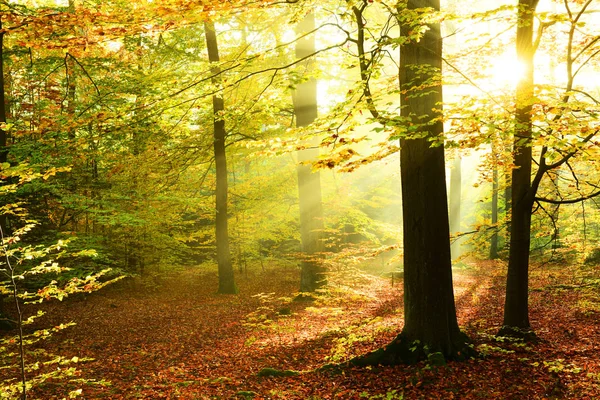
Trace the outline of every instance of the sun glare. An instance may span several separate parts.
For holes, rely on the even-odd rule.
[[[105,48],[112,52],[117,52],[123,47],[123,43],[121,41],[115,40],[111,40],[105,43]]]
[[[494,59],[489,72],[490,78],[495,86],[514,88],[518,82],[523,76],[525,72],[525,66],[517,59],[516,55],[509,53],[505,53]]]

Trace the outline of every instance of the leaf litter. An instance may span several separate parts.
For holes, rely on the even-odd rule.
[[[250,271],[237,277],[240,292],[238,296],[216,294],[217,278],[215,272],[194,268],[158,278],[151,288],[134,279],[125,280],[95,293],[45,305],[46,314],[37,320],[32,329],[55,326],[72,320],[78,323],[37,344],[43,351],[81,360],[72,379],[50,380],[31,391],[30,398],[61,399],[81,390],[81,397],[87,399],[437,399],[600,399],[600,300],[597,287],[569,284],[571,278],[558,266],[535,269],[531,279],[530,312],[531,323],[540,340],[536,343],[527,344],[494,337],[502,320],[505,267],[501,262],[477,261],[454,272],[455,292],[459,324],[473,341],[481,357],[465,362],[453,362],[441,367],[430,366],[425,362],[410,366],[353,368],[334,373],[315,371],[324,364],[340,362],[385,345],[398,334],[402,326],[402,287],[386,277],[351,271],[332,277],[327,287],[312,301],[294,301],[298,283],[298,270],[273,266],[266,271]],[[258,376],[264,368],[302,373],[283,376]],[[40,352],[31,350],[26,361],[33,365]],[[0,369],[0,379],[6,379],[13,371]]]

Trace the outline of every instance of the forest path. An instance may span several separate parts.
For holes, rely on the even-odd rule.
[[[333,276],[325,293],[315,302],[291,302],[297,286],[297,269],[273,268],[237,276],[240,295],[216,295],[217,278],[215,273],[192,268],[157,280],[120,282],[99,292],[46,306],[47,314],[36,322],[37,327],[47,327],[74,320],[78,324],[58,333],[40,345],[47,351],[67,357],[94,358],[78,365],[79,378],[111,382],[105,385],[85,385],[63,381],[49,382],[33,392],[32,398],[50,399],[66,397],[70,389],[83,388],[84,399],[161,399],[218,399],[241,398],[244,392],[253,392],[259,399],[350,399],[389,393],[404,393],[405,399],[430,398],[515,398],[600,398],[600,305],[590,306],[591,299],[577,290],[539,290],[550,284],[547,272],[532,280],[531,310],[532,322],[543,342],[533,346],[496,342],[493,337],[502,319],[504,267],[497,263],[479,262],[454,271],[456,300],[459,322],[486,358],[430,369],[423,365],[388,368],[352,369],[340,375],[310,372],[297,376],[278,378],[260,378],[255,374],[265,367],[309,371],[329,362],[338,362],[380,347],[392,340],[402,327],[402,291],[397,281],[393,288],[389,279],[347,270]],[[588,302],[588,308],[582,311],[582,299]],[[562,277],[554,275],[552,282],[559,282]]]

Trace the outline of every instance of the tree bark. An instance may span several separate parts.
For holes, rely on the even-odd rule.
[[[218,293],[227,294],[233,294],[237,293],[229,246],[227,205],[228,199],[227,165],[225,141],[227,136],[223,114],[224,110],[224,101],[221,92],[212,96],[213,103],[214,125],[214,150],[216,174],[216,220],[215,224],[217,257],[219,280]],[[220,60],[214,23],[207,20],[204,24],[209,61],[212,63],[211,71],[214,76],[213,83],[218,86],[220,82],[218,75],[220,71],[218,64]]]
[[[455,356],[456,344],[462,339],[457,322],[454,302],[449,239],[449,229],[445,174],[444,149],[442,145],[432,147],[428,138],[443,134],[443,126],[439,112],[443,98],[441,83],[412,94],[411,87],[428,86],[428,79],[438,79],[433,75],[441,73],[442,40],[439,24],[431,24],[420,41],[412,40],[400,47],[400,63],[401,115],[413,119],[414,123],[420,124],[418,130],[426,134],[425,138],[401,140],[401,169],[404,227],[404,268],[405,324],[402,334],[408,341],[420,341],[432,350],[441,352],[446,356]],[[408,0],[408,9],[428,7],[440,10],[439,0]],[[412,27],[402,24],[400,33],[407,37]],[[427,73],[419,73],[423,66],[428,66]],[[425,125],[422,121],[436,121]]]
[[[516,98],[514,149],[514,163],[515,167],[512,172],[512,202],[512,209],[511,232],[503,326],[500,330],[499,335],[508,335],[524,337],[532,336],[528,313],[528,278],[531,220],[532,208],[535,194],[531,187],[532,155],[531,141],[532,133],[532,106],[534,74],[533,69],[534,54],[533,43],[533,32],[534,12],[539,0],[519,0],[517,35],[517,56],[526,69],[524,75],[517,85]]]
[[[400,334],[386,347],[353,359],[345,364],[359,366],[379,364],[388,365],[403,363],[413,363],[426,358],[433,364],[441,364],[450,359],[458,360],[470,357],[474,352],[468,344],[468,338],[460,331],[457,321],[453,290],[450,243],[450,231],[443,142],[440,137],[443,132],[443,124],[441,116],[442,92],[441,80],[442,52],[442,42],[439,24],[428,24],[428,29],[419,40],[411,37],[425,22],[412,10],[429,8],[439,12],[440,0],[408,0],[406,7],[400,4],[397,10],[399,16],[416,16],[411,18],[399,18],[401,35],[410,40],[400,46],[400,64],[399,73],[401,116],[412,121],[411,135],[400,140],[400,158],[401,164],[404,259],[404,312],[405,324]],[[355,7],[354,12],[357,18],[362,18],[362,9]],[[364,21],[359,19],[359,38],[363,33]],[[366,86],[365,72],[360,72]],[[359,39],[359,51],[362,45]]]
[[[320,175],[319,171],[312,171],[311,162],[317,160],[319,155],[318,140],[313,140],[310,147],[298,152],[298,162],[297,171],[300,217],[300,225],[303,259],[301,263],[300,292],[313,292],[324,285],[325,281],[324,270],[320,259],[322,251],[323,214]],[[297,127],[309,126],[318,116],[317,100],[317,81],[310,76],[307,80],[297,85],[294,95],[294,109]],[[315,43],[314,34],[310,34],[303,37],[296,42],[296,58],[303,58],[315,52]],[[303,35],[315,29],[315,15],[309,12],[297,26],[297,35]],[[310,74],[314,61],[309,59],[302,63],[306,73]]]
[[[430,139],[440,136],[443,132],[443,124],[441,119],[442,89],[440,77],[442,62],[442,42],[439,24],[429,24],[426,33],[419,41],[412,39],[400,47],[400,62],[399,79],[401,94],[401,115],[419,125],[416,133],[425,137],[401,139],[401,169],[404,227],[404,310],[405,324],[401,333],[384,352],[391,355],[383,357],[385,363],[409,362],[436,353],[441,353],[445,359],[462,359],[471,353],[466,337],[459,329],[456,317],[453,289],[449,235],[449,226],[445,171],[444,147],[442,143],[432,147]],[[440,9],[440,0],[408,0],[408,10],[427,8]],[[407,38],[415,28],[415,22],[410,23],[402,22],[401,34]],[[416,352],[410,348],[418,343]],[[399,14],[407,11],[399,8]]]

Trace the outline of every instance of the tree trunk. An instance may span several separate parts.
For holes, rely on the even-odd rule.
[[[450,212],[449,216],[450,232],[455,235],[461,231],[461,187],[462,183],[461,166],[461,158],[457,153],[452,163],[450,179]],[[451,246],[451,251],[452,259],[456,259],[461,255],[460,238],[455,238]]]
[[[533,95],[533,60],[534,56],[533,41],[533,16],[538,0],[519,0],[517,35],[517,56],[525,67],[524,77],[517,83],[514,146],[514,163],[515,167],[512,172],[512,211],[511,232],[507,281],[503,326],[500,330],[499,335],[509,335],[529,338],[532,334],[528,316],[528,277],[531,219],[534,194],[531,188],[532,155],[531,142],[532,131],[531,102]]]
[[[555,204],[557,205],[553,205],[552,212],[550,217],[552,221],[553,227],[552,242],[553,240],[552,247],[553,249],[557,249],[561,247],[560,236],[560,230],[558,224],[560,212],[560,204]],[[554,186],[556,190],[557,195],[560,196],[559,183],[560,185],[559,177],[560,171],[559,169],[552,172],[552,181]]]
[[[6,109],[5,96],[4,81],[3,58],[3,46],[4,32],[2,29],[2,22],[0,18],[0,123],[6,123]],[[7,134],[5,130],[0,127],[0,163],[3,164],[7,162],[7,155],[8,151],[7,144]],[[0,329],[11,329],[15,326],[9,321],[5,312],[4,303],[4,295],[0,295]],[[7,219],[5,213],[0,216],[0,227],[2,234],[2,239],[8,234],[7,229]],[[0,167],[1,170],[4,167]]]
[[[427,357],[433,363],[443,363],[445,359],[464,359],[474,353],[467,343],[468,339],[458,328],[453,292],[444,152],[443,145],[431,146],[431,139],[442,134],[443,126],[439,111],[442,100],[442,89],[439,77],[441,70],[442,43],[439,24],[430,24],[429,29],[419,41],[412,39],[400,47],[400,63],[399,78],[401,93],[401,115],[412,120],[418,127],[416,134],[425,136],[417,139],[401,138],[401,166],[404,242],[404,310],[405,324],[403,330],[387,347],[350,361],[351,365],[412,363]],[[408,9],[432,8],[439,11],[440,0],[408,0]],[[407,37],[422,25],[423,21],[402,21],[401,34]],[[406,15],[406,9],[398,8],[399,15]]]
[[[301,265],[300,292],[313,292],[325,283],[325,277],[320,254],[323,250],[322,245],[323,215],[320,176],[319,171],[312,171],[311,162],[318,159],[319,153],[318,140],[313,140],[310,147],[298,152],[298,162],[297,171],[300,217],[300,224],[303,259]],[[297,127],[309,126],[317,117],[317,81],[310,76],[306,81],[297,85],[294,95],[294,109]],[[315,52],[315,43],[314,34],[304,36],[296,42],[296,58],[303,58]],[[303,35],[313,30],[315,26],[314,14],[308,13],[298,25],[297,30],[298,35]],[[313,61],[309,59],[302,64],[306,72],[310,74]]]
[[[425,138],[401,140],[401,169],[404,228],[404,301],[405,324],[401,336],[409,343],[417,340],[431,352],[440,352],[447,358],[456,358],[465,347],[465,339],[458,327],[454,302],[449,235],[448,211],[445,176],[444,145],[432,147],[429,138],[441,135],[444,130],[439,111],[443,100],[441,82],[427,88],[429,79],[440,80],[435,75],[440,74],[442,65],[442,42],[439,24],[430,24],[429,29],[419,42],[412,40],[400,47],[400,93],[413,87],[426,86],[421,90],[402,94],[401,116],[411,118],[417,124],[421,124],[418,130],[427,134]],[[440,0],[408,0],[408,9],[430,8],[440,10]],[[401,31],[402,36],[408,36],[413,27],[402,24]]]
[[[0,123],[6,123],[6,105],[4,83],[3,55],[3,46],[4,32],[2,28],[2,22],[0,19]],[[7,145],[7,132],[0,126],[0,163],[6,163],[8,150]],[[3,230],[5,227],[3,224],[2,226]]]
[[[494,148],[492,156],[494,157],[493,163],[492,180],[492,191],[491,214],[491,224],[495,226],[498,222],[498,192],[499,188],[498,175],[498,166],[496,160],[497,155]],[[490,251],[489,258],[493,260],[498,258],[498,241],[499,237],[498,232],[498,228],[494,226],[494,232],[492,235],[490,242]]]
[[[221,92],[212,96],[214,119],[214,150],[216,174],[216,220],[215,224],[217,257],[219,278],[219,286],[218,293],[227,294],[236,294],[237,290],[234,279],[234,273],[229,248],[227,202],[228,192],[226,151],[225,142],[226,138],[225,121],[222,115],[224,108],[224,101]],[[209,61],[212,65],[211,71],[214,76],[213,83],[218,86],[221,79],[217,76],[220,72],[217,39],[214,24],[207,20],[204,24]]]
[[[512,198],[512,192],[511,171],[504,171],[504,182],[505,186],[504,193],[504,210],[506,221],[505,233],[504,238],[504,244],[503,249],[505,250],[509,249],[510,245],[510,233],[511,229],[512,209],[512,204],[511,206]]]

